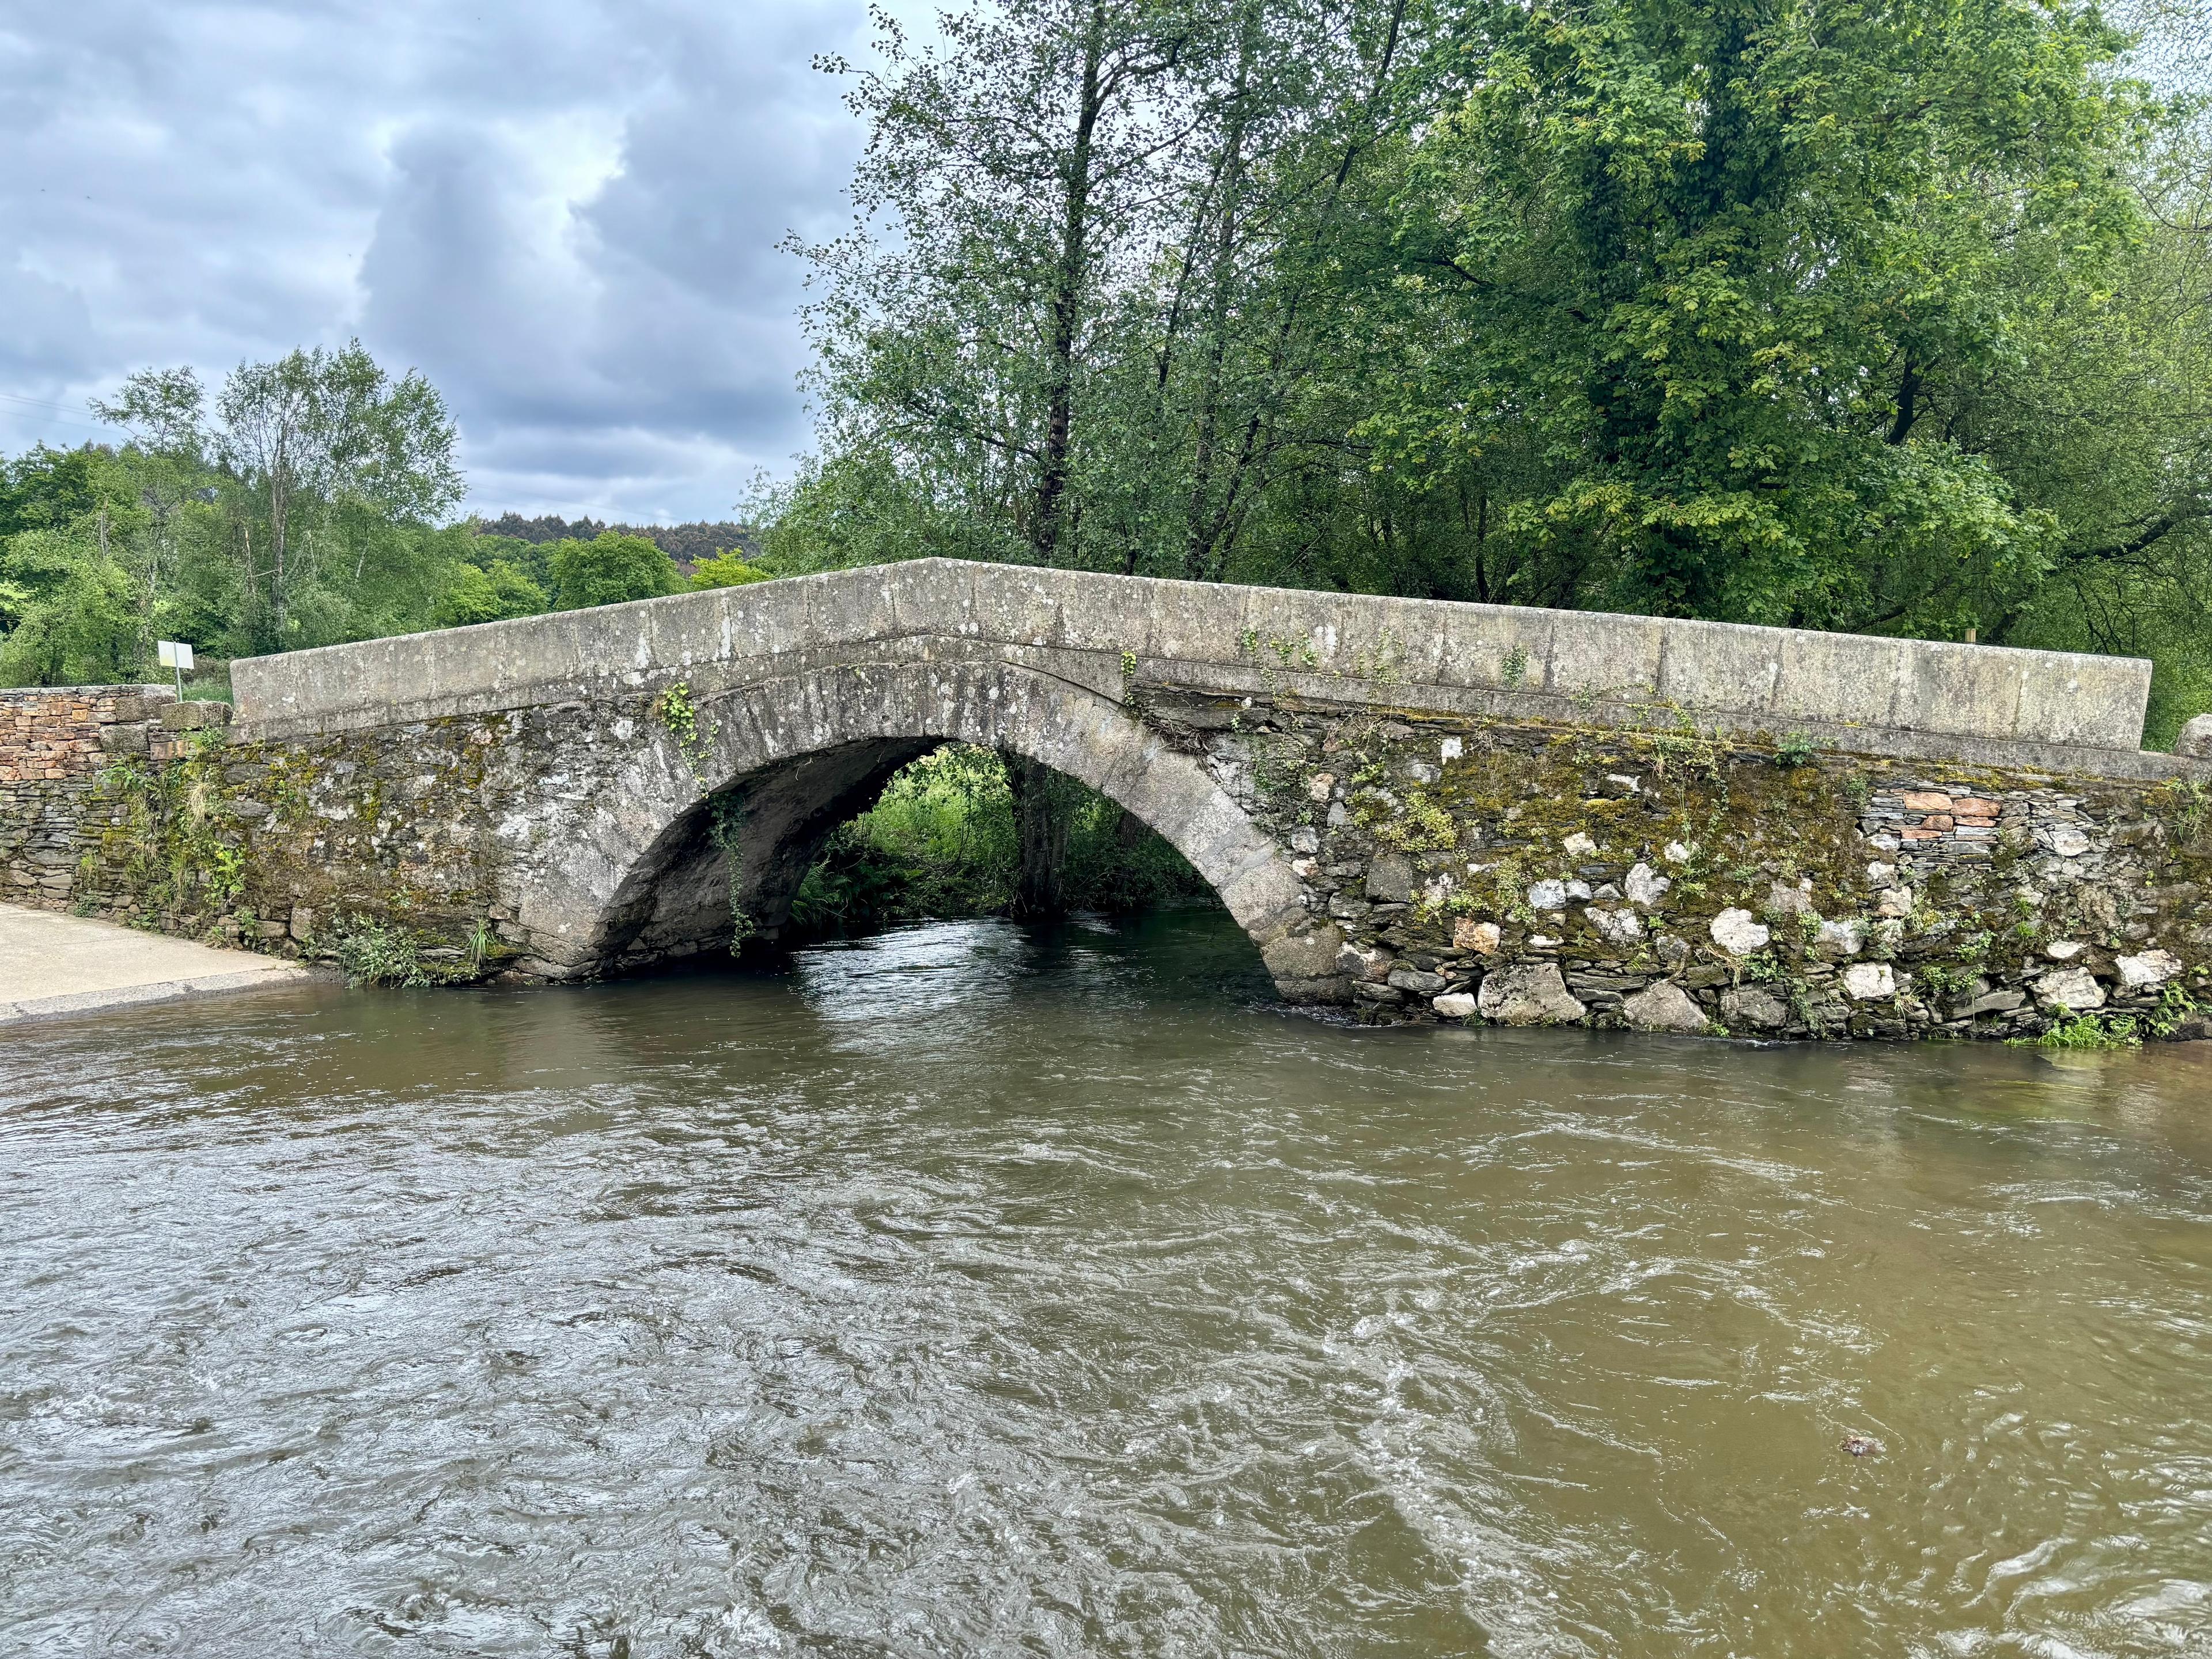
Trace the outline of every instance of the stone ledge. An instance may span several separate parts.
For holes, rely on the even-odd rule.
[[[649,690],[743,664],[739,678],[805,652],[841,654],[912,639],[1028,653],[1068,653],[1094,684],[1097,659],[1134,656],[1145,677],[1222,685],[1281,681],[1299,695],[1358,702],[1556,717],[1556,708],[1655,701],[1738,731],[1882,733],[1941,741],[2045,744],[2068,754],[2134,754],[2148,695],[2149,664],[2130,659],[1641,617],[1182,582],[927,559],[241,661],[233,666],[241,723],[270,737]]]

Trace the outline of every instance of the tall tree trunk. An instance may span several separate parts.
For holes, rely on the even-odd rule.
[[[1270,352],[1262,389],[1246,422],[1238,451],[1231,459],[1209,542],[1217,545],[1238,533],[1240,498],[1263,451],[1262,434],[1272,435],[1273,423],[1287,402],[1290,386],[1303,373],[1288,368],[1301,308],[1308,293],[1304,288],[1294,287],[1288,293]],[[1367,116],[1372,118],[1389,87],[1409,0],[1392,0],[1387,33],[1365,101]],[[1346,145],[1331,183],[1316,234],[1324,238],[1334,230],[1335,211],[1357,159],[1372,141],[1372,134],[1358,134]]]
[[[1075,786],[1055,771],[1017,754],[1001,752],[1007,775],[1016,827],[1018,860],[1012,907],[1016,916],[1051,917],[1065,914],[1065,860],[1075,799]]]
[[[280,431],[276,451],[276,464],[270,473],[272,559],[270,597],[276,649],[284,649],[288,605],[286,558],[289,502],[289,448],[285,433]]]
[[[1221,161],[1207,345],[1204,362],[1187,530],[1187,573],[1194,580],[1218,578],[1217,541],[1224,521],[1208,522],[1218,427],[1243,178],[1243,149],[1247,117],[1248,86],[1256,42],[1257,9],[1248,5],[1245,10]]]
[[[1093,143],[1105,96],[1103,77],[1105,22],[1104,0],[1093,0],[1085,43],[1083,75],[1075,129],[1066,167],[1060,252],[1052,307],[1052,337],[1048,369],[1047,425],[1036,497],[1032,540],[1042,562],[1054,563],[1062,528],[1062,506],[1070,465],[1075,350],[1086,270]]]

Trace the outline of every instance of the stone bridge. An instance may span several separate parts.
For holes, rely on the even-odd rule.
[[[2141,1007],[2200,976],[2212,935],[2197,892],[2206,765],[2139,750],[2150,668],[2139,661],[1647,618],[1206,585],[927,560],[237,662],[234,723],[193,736],[191,706],[110,720],[73,848],[80,907],[147,911],[310,954],[362,918],[413,931],[433,957],[549,979],[585,978],[777,931],[823,839],[907,763],[949,740],[1022,754],[1103,793],[1178,848],[1249,935],[1286,998],[1364,1004],[1375,1013],[1881,1033],[1939,1024],[2012,1031],[2087,1005]],[[1911,954],[1973,893],[2001,943]],[[2065,959],[2016,949],[2023,890],[2069,945]],[[2071,1001],[2036,988],[2063,972]]]

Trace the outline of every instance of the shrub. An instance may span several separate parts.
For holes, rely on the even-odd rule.
[[[605,532],[589,542],[572,540],[554,544],[549,556],[557,609],[565,611],[664,596],[682,591],[682,580],[672,562],[655,544],[642,538]]]
[[[735,550],[696,561],[693,566],[690,586],[695,590],[740,586],[771,580],[773,574],[760,564],[747,560]]]

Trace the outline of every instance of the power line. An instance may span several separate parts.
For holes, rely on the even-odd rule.
[[[76,412],[70,406],[22,397],[16,394],[0,392],[0,401],[40,410],[54,411],[66,417],[62,422],[88,431],[105,432],[113,428],[103,424],[97,424],[76,416]]]
[[[0,399],[52,410],[68,414],[76,414],[80,410],[81,405],[66,405],[24,397],[19,394],[0,392]]]

